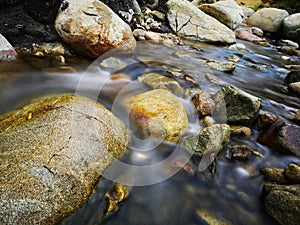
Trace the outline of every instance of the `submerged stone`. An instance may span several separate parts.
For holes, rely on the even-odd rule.
[[[109,111],[101,105],[87,98],[73,95],[63,95],[59,96],[46,97],[26,106],[19,110],[12,112],[0,117],[0,170],[1,174],[0,181],[0,224],[57,224],[81,206],[88,200],[101,174],[110,163],[125,150],[128,143],[127,131],[122,123]]]
[[[156,89],[147,92],[135,95],[126,100],[126,106],[129,112],[129,116],[135,127],[137,132],[138,132],[144,137],[148,137],[150,136],[174,142],[178,142],[180,139],[182,134],[187,130],[188,126],[188,119],[186,111],[184,105],[180,101],[175,98],[175,96],[168,91],[164,89]]]

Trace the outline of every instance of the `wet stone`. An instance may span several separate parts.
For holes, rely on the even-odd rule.
[[[157,73],[148,73],[140,76],[138,78],[139,81],[153,88],[154,89],[165,89],[169,91],[178,96],[182,96],[184,91],[182,87],[180,85],[176,80],[162,75]]]
[[[209,68],[220,71],[227,72],[232,72],[235,68],[235,64],[232,62],[222,62],[214,60],[207,60],[206,64],[210,67]]]
[[[236,145],[232,146],[229,146],[228,153],[229,158],[240,160],[248,160],[253,154],[254,150],[251,148],[245,145]]]
[[[188,120],[187,116],[186,111],[183,105],[180,101],[176,99],[174,95],[168,91],[164,89],[157,89],[135,95],[131,97],[126,100],[126,107],[129,112],[129,116],[133,124],[132,125],[133,131],[137,132],[143,137],[150,137],[157,138],[167,140],[173,142],[178,142],[180,139],[182,134],[187,130],[188,126]]]
[[[265,176],[269,181],[278,183],[279,184],[287,184],[288,182],[286,176],[284,174],[283,169],[275,168],[264,168],[262,171]]]
[[[288,124],[279,121],[271,126],[270,128],[264,130],[259,134],[258,141],[262,144],[266,145],[273,149],[286,154],[293,154],[297,156],[298,157],[300,157],[300,127],[296,125]]]
[[[60,95],[43,98],[35,101],[19,110],[7,114],[0,117],[0,157],[0,170],[1,174],[0,181],[0,224],[57,224],[81,206],[89,199],[98,180],[103,171],[113,160],[124,152],[129,140],[126,129],[119,119],[101,105],[87,98],[73,95]]]
[[[206,94],[202,93],[203,94],[196,94],[192,99],[192,103],[193,101],[196,110],[201,117],[207,116],[211,116],[215,108],[215,104],[213,100]]]
[[[216,108],[213,115],[217,121],[227,122],[230,124],[247,125],[251,125],[254,121],[261,106],[261,99],[249,94],[248,93],[237,88],[232,86],[226,86],[216,93],[214,100],[216,104]]]
[[[291,163],[287,165],[284,170],[284,174],[288,180],[290,184],[291,183],[296,183],[300,184],[300,165],[298,164]]]

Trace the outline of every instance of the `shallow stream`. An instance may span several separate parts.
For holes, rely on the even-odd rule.
[[[109,91],[108,78],[110,74],[120,71],[130,76],[134,79],[145,72],[150,72],[187,74],[196,80],[203,92],[213,95],[223,86],[232,85],[262,99],[263,109],[287,120],[300,108],[300,98],[288,93],[284,79],[288,71],[285,66],[289,64],[300,64],[300,58],[289,56],[289,60],[282,58],[283,54],[279,53],[274,46],[264,47],[245,42],[238,41],[246,45],[248,51],[230,50],[224,47],[195,43],[188,45],[173,47],[168,47],[140,42],[133,57],[122,57],[114,52],[101,57],[94,62],[78,59],[67,60],[67,64],[72,68],[61,66],[49,59],[29,57],[18,63],[0,63],[0,115],[28,103],[32,98],[43,95],[68,92],[85,95],[98,100],[118,114],[116,103],[124,95],[137,93],[148,89],[134,80],[118,97],[110,98]],[[146,185],[137,184],[131,187],[129,198],[121,204],[118,211],[103,218],[104,194],[111,189],[113,185],[108,176],[102,177],[91,200],[62,224],[135,224],[152,225],[171,224],[175,225],[190,224],[207,224],[200,216],[201,212],[211,213],[220,220],[237,225],[254,225],[258,224],[269,225],[278,224],[264,212],[261,196],[261,192],[264,180],[261,170],[266,167],[284,167],[290,162],[300,162],[300,159],[289,155],[282,155],[256,142],[258,132],[254,130],[251,138],[238,136],[232,138],[229,144],[245,144],[262,154],[264,158],[253,156],[247,161],[232,160],[226,157],[226,150],[221,151],[217,157],[214,174],[207,170],[203,172],[198,171],[199,158],[189,155],[174,156],[174,161],[183,156],[188,165],[167,175],[161,170],[143,170],[142,174],[132,176],[142,176],[154,180]],[[167,143],[154,144],[152,149],[148,151],[142,150],[150,147],[143,144],[135,143],[130,152],[120,161],[137,166],[152,165],[170,157],[174,151],[178,150],[178,146]],[[230,73],[213,70],[205,66],[205,61],[211,59],[219,61],[227,61],[227,55],[234,55],[240,58],[234,71]],[[191,132],[201,128],[193,116],[190,122]],[[131,179],[126,183],[129,173],[119,175],[126,184],[134,183]],[[99,68],[99,64],[108,66]]]

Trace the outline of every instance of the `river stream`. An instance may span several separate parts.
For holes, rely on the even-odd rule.
[[[157,72],[164,73],[169,71],[187,74],[195,79],[205,93],[213,95],[223,86],[232,85],[262,99],[263,110],[274,113],[287,121],[300,107],[300,98],[288,93],[284,79],[288,71],[285,66],[289,64],[300,64],[300,58],[289,56],[288,60],[282,58],[283,54],[278,52],[274,46],[264,47],[247,42],[238,41],[247,46],[247,51],[231,50],[225,47],[189,42],[185,46],[169,47],[140,42],[133,57],[122,57],[114,53],[103,56],[93,62],[80,59],[67,60],[67,65],[71,66],[75,72],[65,66],[61,67],[46,58],[29,57],[20,62],[5,63],[1,61],[0,82],[0,114],[22,106],[38,96],[65,92],[81,94],[98,100],[118,115],[118,108],[114,108],[117,98],[102,97],[101,93],[106,93],[109,74],[121,71],[134,79],[145,72]],[[264,212],[261,196],[261,190],[265,180],[260,170],[266,167],[276,167],[283,168],[290,162],[300,162],[298,158],[288,155],[283,155],[256,142],[258,131],[254,130],[251,137],[234,136],[228,144],[245,144],[263,155],[263,158],[252,156],[248,161],[241,161],[230,159],[226,156],[226,151],[221,151],[217,158],[215,166],[215,174],[208,171],[202,172],[198,170],[199,158],[189,155],[186,160],[188,169],[178,169],[170,178],[154,181],[146,185],[136,185],[131,187],[129,198],[120,204],[118,211],[103,218],[104,194],[112,188],[112,183],[107,176],[101,178],[90,201],[61,224],[104,224],[108,225],[127,224],[159,225],[164,224],[182,225],[207,224],[200,216],[203,211],[212,213],[218,220],[237,225],[252,225],[256,224],[273,225],[278,223]],[[167,143],[160,143],[150,151],[142,151],[143,145],[136,144],[135,148],[120,161],[137,165],[152,164],[170,156],[178,146]],[[213,59],[219,61],[227,61],[227,55],[234,55],[240,58],[234,71],[230,73],[213,70],[204,65],[206,60]],[[131,95],[148,89],[144,86],[134,83],[127,88]],[[146,170],[143,175],[151,180],[153,176],[161,176],[162,171],[154,171],[155,175]],[[201,128],[197,121],[190,121],[191,132]],[[113,57],[115,66],[99,67],[106,59],[108,63]]]

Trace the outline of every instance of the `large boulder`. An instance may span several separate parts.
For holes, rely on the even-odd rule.
[[[214,18],[206,14],[190,2],[186,0],[170,0],[166,3],[167,9],[167,17],[170,25],[173,30],[180,36],[188,39],[206,42],[228,44],[236,42],[235,36],[233,31],[223,24]]]
[[[0,117],[0,155],[0,169],[1,173],[0,182],[0,224],[57,224],[81,206],[90,196],[104,169],[118,156],[125,150],[128,143],[128,136],[124,125],[109,111],[101,105],[87,98],[73,95],[63,95],[59,96],[46,97],[23,108]]]
[[[199,7],[202,11],[209,15],[213,17],[230,28],[235,29],[238,25],[243,23],[243,19],[244,15],[243,9],[237,4],[235,0],[225,0],[223,1],[219,1],[215,3],[211,4],[201,4]]]
[[[88,0],[84,1],[78,0],[70,0],[67,8],[63,10],[59,10],[55,23],[55,27],[58,33],[65,42],[79,54],[90,57],[95,58],[110,50],[118,47],[126,53],[131,53],[135,49],[136,43],[133,35],[129,26],[109,8],[103,3],[97,0]]]
[[[138,94],[131,97],[126,100],[126,106],[129,112],[129,117],[133,122],[136,129],[143,137],[147,137],[151,136],[157,138],[161,138],[167,140],[167,141],[178,142],[188,127],[188,119],[187,114],[185,108],[181,102],[175,98],[175,96],[168,91],[164,89],[157,89]]]
[[[290,15],[284,19],[283,24],[283,30],[285,37],[286,37],[295,41],[299,43],[300,43],[300,13],[296,13],[291,15]]]
[[[263,31],[272,32],[276,32],[280,29],[284,19],[289,15],[287,11],[285,10],[274,8],[264,8],[257,11],[251,16],[248,18],[247,23],[250,26],[261,28]]]

